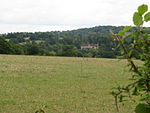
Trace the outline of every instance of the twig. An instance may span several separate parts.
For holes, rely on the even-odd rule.
[[[133,69],[133,71],[141,76],[142,75],[134,63],[131,58],[131,55],[129,58],[128,53],[128,52],[125,46],[119,36],[115,34],[110,30],[110,34],[111,33],[113,38],[114,38],[118,41],[120,45],[123,49],[127,58],[127,60],[131,65],[131,69]],[[118,96],[131,86],[132,86],[137,83],[142,81],[140,80],[136,81],[135,82],[128,85],[124,88],[121,89],[116,93],[115,98],[115,103],[117,111],[119,112],[118,101]]]

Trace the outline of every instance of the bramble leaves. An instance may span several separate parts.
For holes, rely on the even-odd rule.
[[[149,107],[148,108],[144,108],[145,106],[138,105],[135,110],[136,113],[149,113],[150,109],[150,69],[149,71],[150,65],[150,42],[149,37],[150,39],[150,34],[146,31],[144,27],[142,27],[143,23],[146,22],[150,21],[150,12],[146,13],[148,9],[148,6],[146,5],[142,5],[138,7],[138,12],[135,12],[133,16],[133,22],[135,26],[136,24],[136,28],[132,28],[134,29],[130,31],[129,35],[127,35],[127,30],[128,32],[131,28],[131,26],[128,26],[123,29],[124,30],[119,31],[118,35],[114,35],[114,36],[117,40],[119,44],[118,44],[122,51],[124,58],[127,58],[129,68],[132,73],[132,78],[133,82],[129,84],[125,87],[119,87],[117,93],[115,90],[116,94],[113,93],[114,97],[115,97],[116,109],[119,110],[117,102],[123,102],[125,97],[127,97],[122,94],[126,94],[130,96],[129,97],[133,96],[137,96],[140,97],[140,100],[148,104],[144,104]],[[136,64],[134,60],[132,60],[136,58],[142,62],[142,64]]]
[[[133,18],[134,25],[139,26],[143,24],[143,19],[141,15],[137,12],[135,12]]]
[[[144,104],[139,104],[136,106],[135,113],[150,113],[149,110],[150,112],[150,107],[148,105]]]
[[[144,17],[144,21],[146,21],[146,22],[150,21],[150,12],[148,12]]]
[[[131,26],[127,26],[122,30],[126,32],[129,31],[132,27]]]
[[[138,7],[138,13],[142,16],[147,10],[148,12],[148,6],[144,4]]]
[[[119,31],[118,35],[122,35],[121,36],[125,35],[125,33],[122,29],[122,31]]]
[[[148,10],[148,6],[144,4],[138,7],[138,12],[135,12],[133,16],[133,21],[134,25],[138,26],[143,25],[143,22],[146,21],[146,22],[150,21],[150,12],[148,12],[148,13],[144,15],[144,20],[143,18],[143,14],[147,12]]]
[[[125,32],[129,31],[132,27],[130,26],[126,26],[123,30],[119,31],[118,35],[122,35],[121,36],[125,35]]]

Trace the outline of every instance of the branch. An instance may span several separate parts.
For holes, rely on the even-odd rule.
[[[119,112],[118,101],[118,96],[131,86],[132,86],[138,83],[139,82],[140,82],[144,79],[140,79],[140,80],[134,82],[128,85],[124,88],[121,88],[115,95],[115,103],[117,111],[118,112]]]
[[[122,47],[124,51],[128,61],[131,65],[131,67],[132,67],[134,72],[140,75],[142,75],[139,71],[138,69],[132,60],[130,56],[129,58],[128,54],[127,56],[128,52],[126,48],[122,42],[119,36],[115,34],[110,30],[110,34],[111,33],[113,38],[114,38],[119,42],[121,47]]]

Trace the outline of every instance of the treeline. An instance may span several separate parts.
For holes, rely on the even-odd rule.
[[[23,32],[11,33],[5,34],[1,34],[0,39],[1,40],[0,45],[0,54],[18,54],[33,55],[37,55],[58,56],[65,56],[92,57],[114,58],[121,55],[119,51],[116,47],[116,43],[111,36],[111,35],[108,30],[112,30],[115,34],[116,33],[122,29],[124,27],[106,26],[96,26],[98,27],[80,29],[76,30],[68,31],[59,32],[61,31],[47,32],[37,32],[33,33]],[[98,44],[100,48],[95,49],[91,49],[81,50],[81,47],[80,49],[81,44]]]

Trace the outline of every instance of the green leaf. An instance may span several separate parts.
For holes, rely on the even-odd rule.
[[[122,35],[121,36],[125,35],[125,32],[129,31],[132,27],[130,26],[125,26],[127,27],[124,27],[124,29],[120,31],[119,31],[118,35]]]
[[[150,21],[150,12],[148,12],[144,17],[144,21],[146,21],[146,22]]]
[[[130,50],[128,53],[128,57],[131,58],[133,53],[133,50]]]
[[[125,27],[124,27],[123,31],[125,32],[129,31],[132,27],[131,26],[127,26]]]
[[[138,13],[142,16],[147,10],[148,12],[148,6],[144,4],[138,7]]]
[[[120,95],[119,97],[119,101],[122,102],[123,100],[123,95]]]
[[[112,90],[111,95],[115,96],[117,94],[113,91]]]
[[[143,19],[141,15],[137,12],[135,12],[133,16],[133,21],[135,26],[136,24],[138,26],[143,24]]]
[[[138,91],[136,86],[133,91],[133,94],[131,95],[138,95]]]
[[[117,34],[122,36],[126,33],[125,32],[121,30],[122,31],[118,31],[120,32]]]
[[[149,105],[145,104],[138,104],[135,109],[135,113],[150,113],[150,109]]]

